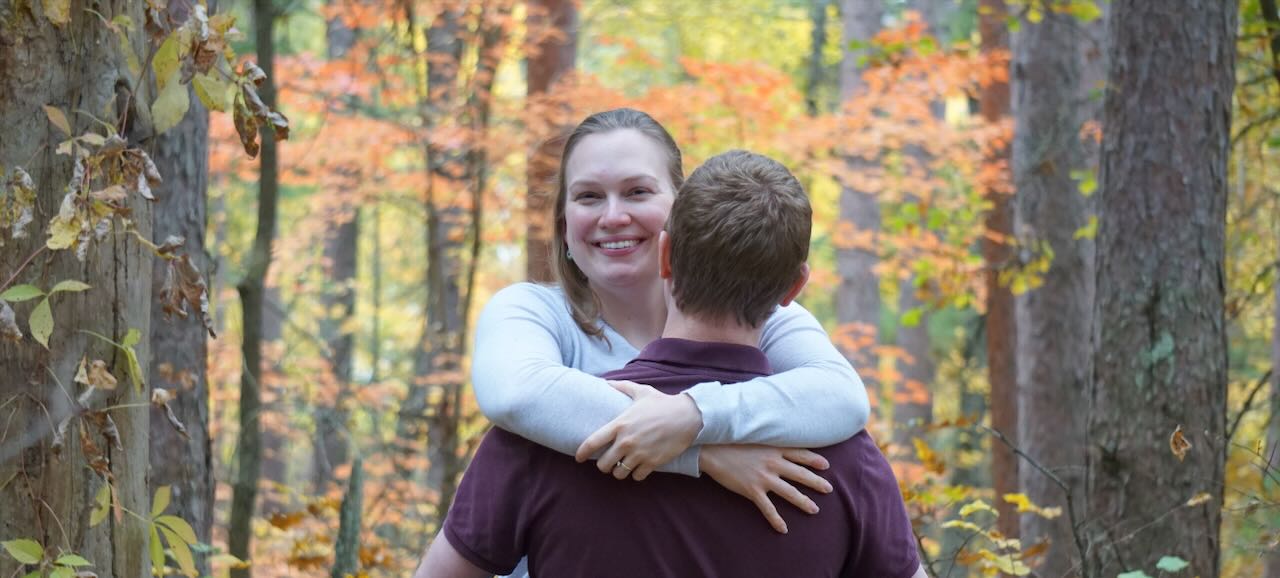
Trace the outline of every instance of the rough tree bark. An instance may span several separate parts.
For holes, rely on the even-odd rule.
[[[881,303],[878,277],[873,269],[878,261],[877,238],[880,227],[880,212],[875,195],[844,183],[839,202],[839,221],[851,225],[857,239],[855,245],[837,248],[837,268],[840,278],[835,300],[838,323],[863,341],[877,342]],[[865,89],[858,63],[860,52],[850,49],[849,44],[855,40],[866,42],[872,39],[880,29],[884,9],[881,0],[841,0],[844,54],[840,67],[840,98],[845,103],[860,91]],[[842,351],[859,370],[864,383],[872,395],[877,395],[877,381],[878,355],[869,347],[862,351]],[[852,169],[865,166],[870,160],[849,156],[843,160]],[[867,114],[871,111],[850,111],[851,114]]]
[[[982,253],[985,266],[987,358],[991,393],[990,408],[990,425],[1017,444],[1017,416],[1014,301],[1010,289],[999,281],[1000,272],[1011,265],[1013,257],[1010,242],[1013,233],[1012,198],[1001,188],[985,182],[984,198],[991,204],[984,225],[989,234],[982,238]],[[979,26],[982,52],[990,56],[1008,52],[1007,8],[1004,0],[981,0],[979,4]],[[1018,492],[1018,466],[1015,455],[1001,443],[991,440],[992,481],[996,497]],[[1008,81],[994,81],[983,87],[980,97],[980,114],[987,123],[1000,123],[1010,113],[1010,95]],[[998,529],[1008,537],[1017,537],[1019,533],[1018,515],[1013,505],[997,497],[996,508],[999,512]],[[1008,145],[998,144],[990,147],[985,163],[1006,164],[1010,158]]]
[[[532,31],[544,31],[537,36],[542,40],[529,48],[527,63],[527,99],[532,102],[546,99],[551,88],[565,75],[574,69],[577,39],[577,10],[574,0],[534,0],[529,5],[527,28]],[[548,282],[552,281],[552,256],[551,204],[554,198],[554,180],[563,143],[560,138],[548,138],[540,142],[531,143],[526,172],[527,181],[526,208],[527,231],[526,236],[527,280],[537,282]],[[548,29],[553,30],[558,34],[547,34]],[[560,127],[562,132],[569,127]]]
[[[84,292],[60,292],[50,299],[54,327],[46,349],[33,340],[27,321],[39,299],[10,304],[24,337],[0,345],[0,487],[0,541],[23,538],[39,541],[50,555],[73,552],[89,560],[100,578],[150,576],[147,525],[128,515],[89,527],[89,514],[105,478],[87,466],[86,436],[108,462],[120,505],[134,512],[148,512],[150,501],[146,482],[150,424],[147,392],[135,388],[128,378],[126,359],[113,346],[83,331],[91,331],[120,342],[131,329],[144,337],[135,347],[141,368],[150,365],[151,255],[116,222],[115,231],[90,247],[83,263],[69,250],[34,254],[46,245],[49,220],[58,213],[73,173],[71,158],[54,152],[64,135],[50,123],[42,106],[51,105],[64,111],[74,134],[103,131],[98,124],[73,110],[86,110],[112,122],[128,109],[128,122],[123,135],[133,147],[152,134],[147,83],[132,76],[116,33],[101,25],[100,17],[126,16],[137,22],[144,22],[143,3],[111,0],[93,5],[100,16],[84,10],[78,2],[63,25],[55,25],[34,5],[0,0],[0,167],[7,182],[19,166],[31,175],[35,192],[35,216],[23,238],[13,238],[10,230],[0,231],[0,292],[16,284],[33,284],[46,291],[59,281],[76,280],[92,286]],[[79,397],[85,388],[73,381],[82,358],[103,360],[120,382],[115,391],[95,391],[87,400],[88,409],[99,410],[109,407],[121,444],[116,448],[85,418],[71,419],[59,454],[54,449],[54,424],[77,411],[71,397]],[[134,193],[126,201],[140,234],[151,237],[151,206]],[[137,54],[147,54],[146,37],[140,25],[127,33],[127,46]],[[11,555],[0,555],[0,576],[23,574]]]
[[[346,432],[347,412],[343,405],[350,387],[354,349],[354,335],[347,325],[355,310],[355,281],[357,268],[360,213],[356,199],[350,199],[345,206],[335,230],[325,238],[324,257],[328,282],[323,301],[325,315],[320,324],[321,338],[326,344],[337,391],[333,399],[320,401],[316,409],[316,431],[313,445],[312,483],[315,494],[324,495],[336,467],[347,462],[348,452]],[[327,56],[332,61],[343,61],[355,42],[357,31],[347,26],[342,16],[336,14],[326,22]],[[338,167],[350,189],[354,189],[360,177],[359,166]],[[338,0],[330,0],[330,5],[339,6]]]
[[[1128,570],[1151,570],[1162,555],[1176,555],[1191,562],[1185,575],[1218,576],[1220,558],[1219,530],[1223,492],[1227,355],[1224,308],[1224,255],[1226,183],[1234,77],[1237,2],[1217,0],[1190,0],[1174,3],[1121,0],[1112,3],[1108,35],[1109,66],[1101,159],[1096,297],[1093,320],[1094,365],[1088,425],[1088,566],[1093,576],[1111,576]],[[1190,446],[1183,461],[1169,452],[1178,427]],[[1189,507],[1187,500],[1204,491],[1209,499]]]
[[[1013,176],[1015,183],[1015,229],[1020,242],[1029,247],[1046,242],[1054,257],[1041,286],[1016,297],[1018,397],[1018,439],[1022,450],[1069,485],[1078,505],[1083,499],[1087,407],[1086,394],[1091,368],[1090,336],[1094,277],[1094,242],[1088,238],[1077,238],[1076,232],[1088,224],[1091,212],[1088,200],[1079,190],[1071,171],[1090,169],[1080,137],[1082,123],[1089,119],[1085,82],[1088,67],[1100,68],[1100,59],[1086,59],[1087,29],[1070,14],[1047,11],[1039,23],[1024,22],[1014,35],[1012,77],[1015,117]],[[1027,545],[1047,540],[1052,543],[1037,571],[1044,576],[1069,576],[1078,569],[1079,556],[1067,515],[1051,520],[1030,513],[1021,518],[1022,537]],[[1066,496],[1052,480],[1026,464],[1018,469],[1022,491],[1036,504],[1067,508]]]
[[[228,534],[229,553],[245,561],[251,558],[252,517],[255,510],[262,455],[261,425],[259,419],[261,410],[262,328],[265,300],[265,284],[271,261],[271,249],[275,235],[278,194],[278,155],[273,131],[268,125],[261,128],[260,175],[257,220],[254,242],[245,267],[245,275],[237,287],[242,307],[242,367],[239,406],[239,438],[236,451],[237,461]],[[258,65],[267,76],[259,88],[261,99],[271,109],[276,109],[273,33],[276,13],[271,0],[254,0],[254,23]],[[232,570],[233,578],[248,578],[253,574],[252,567]]]
[[[152,495],[159,487],[172,486],[172,513],[189,522],[199,541],[209,545],[212,541],[214,490],[211,438],[209,431],[209,395],[207,375],[208,334],[199,319],[198,310],[186,319],[165,316],[160,299],[151,303],[151,339],[152,357],[148,372],[151,387],[167,389],[173,396],[170,406],[186,428],[187,436],[180,435],[168,422],[163,409],[151,409],[149,485]],[[180,123],[155,139],[154,161],[165,181],[154,190],[157,199],[153,216],[153,232],[155,240],[162,241],[173,235],[186,239],[184,251],[200,271],[207,275],[214,261],[205,246],[207,206],[209,114],[193,91],[189,89],[190,110]],[[174,0],[168,4],[169,17],[176,22],[185,22],[194,3]],[[155,260],[151,281],[152,295],[160,295],[168,265],[162,260]],[[196,565],[202,576],[210,572],[207,556],[196,552]]]

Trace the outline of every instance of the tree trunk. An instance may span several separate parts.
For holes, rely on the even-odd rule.
[[[248,257],[245,276],[238,285],[242,308],[242,368],[239,407],[239,438],[237,446],[237,467],[233,490],[228,536],[230,554],[244,560],[251,559],[252,516],[255,510],[262,455],[261,423],[262,327],[265,301],[265,284],[271,260],[271,249],[275,235],[278,194],[278,159],[273,130],[267,125],[261,128],[260,177],[256,231],[252,249]],[[275,15],[271,0],[254,0],[254,23],[258,65],[267,76],[259,88],[259,95],[268,108],[276,109],[273,34]],[[232,570],[232,578],[249,578],[253,573],[252,567]]]
[[[982,252],[985,266],[987,358],[991,394],[990,411],[991,427],[1007,436],[1012,442],[1017,443],[1017,393],[1016,386],[1014,301],[1010,289],[999,281],[1000,272],[1011,265],[1013,255],[1008,241],[1013,233],[1011,197],[1001,184],[984,183],[984,199],[991,203],[984,225],[989,233],[982,238]],[[996,497],[996,507],[1000,514],[997,526],[1007,537],[1017,537],[1019,533],[1018,515],[1013,505],[1004,501],[1001,496],[1018,491],[1018,466],[1015,455],[1001,443],[991,440],[992,481]],[[1004,0],[980,0],[979,25],[983,54],[997,55],[1008,51],[1007,9]],[[1000,123],[1010,113],[1010,95],[1007,81],[992,81],[983,88],[980,97],[980,114],[987,123]],[[987,164],[1008,165],[1009,149],[1003,144],[989,144]]]
[[[873,349],[878,340],[881,301],[878,276],[873,270],[879,259],[877,255],[880,211],[873,192],[860,190],[845,182],[842,188],[839,203],[839,223],[851,228],[856,238],[852,244],[837,247],[836,256],[840,281],[835,300],[837,319],[844,331],[851,332],[857,342],[870,345],[859,349],[842,351],[859,372],[870,393],[876,395],[878,357]],[[884,10],[881,0],[841,0],[844,55],[840,67],[840,99],[846,103],[856,94],[865,89],[858,63],[861,52],[848,48],[852,41],[869,42],[880,29]],[[852,169],[863,167],[873,161],[848,155],[844,162]],[[869,114],[871,111],[848,111],[849,114]]]
[[[260,340],[264,353],[259,393],[267,392],[259,409],[258,423],[260,428],[262,454],[259,478],[259,490],[263,492],[255,510],[258,516],[265,517],[282,512],[286,509],[285,488],[290,488],[287,430],[288,405],[281,394],[288,386],[281,386],[284,369],[281,357],[284,340],[284,327],[288,309],[278,286],[265,287],[261,319]]]
[[[1083,96],[1084,68],[1091,65],[1081,47],[1086,43],[1080,23],[1072,15],[1047,12],[1039,23],[1024,22],[1014,36],[1013,86],[1015,119],[1013,170],[1016,189],[1016,228],[1019,241],[1032,247],[1044,242],[1052,250],[1054,259],[1040,286],[1017,297],[1018,444],[1028,455],[1068,484],[1078,505],[1083,499],[1087,407],[1086,394],[1091,368],[1090,329],[1094,279],[1092,238],[1077,238],[1076,232],[1089,223],[1090,206],[1071,173],[1089,168],[1080,139],[1081,125],[1089,116]],[[1048,541],[1052,544],[1037,571],[1043,576],[1068,576],[1077,571],[1080,558],[1067,515],[1051,520],[1029,513],[1020,520],[1025,545]],[[1052,480],[1025,464],[1018,471],[1022,489],[1035,504],[1067,508],[1066,496]]]
[[[1192,0],[1175,3],[1120,0],[1113,3],[1108,36],[1109,68],[1101,162],[1096,300],[1093,321],[1094,365],[1087,432],[1090,571],[1096,577],[1140,569],[1150,572],[1161,555],[1176,555],[1191,562],[1185,575],[1217,576],[1219,571],[1219,530],[1223,492],[1227,357],[1224,309],[1224,255],[1226,180],[1234,72],[1237,7],[1236,1]],[[1170,454],[1179,435],[1191,444],[1184,461]],[[1187,500],[1203,491],[1208,499],[1190,507]]]
[[[811,41],[805,92],[805,98],[807,110],[810,116],[816,116],[826,108],[822,100],[824,73],[826,69],[824,65],[824,52],[827,42],[827,22],[828,10],[831,0],[811,0]]]
[[[532,32],[537,32],[538,42],[529,49],[527,61],[527,100],[531,102],[545,101],[549,97],[550,89],[565,75],[574,69],[577,40],[577,12],[574,0],[535,0],[529,5],[527,28]],[[527,181],[526,208],[527,232],[526,237],[527,277],[530,282],[552,282],[552,203],[554,199],[555,178],[563,142],[557,133],[563,133],[569,127],[547,130],[545,139],[531,144],[526,171]]]
[[[897,332],[897,344],[910,359],[897,359],[900,381],[896,383],[893,402],[894,442],[899,451],[908,450],[907,461],[917,462],[912,439],[923,436],[927,425],[932,422],[933,407],[932,396],[935,368],[927,326],[929,314],[924,312],[913,326],[900,322]],[[901,315],[918,308],[924,309],[930,306],[920,299],[915,283],[916,276],[912,274],[900,284],[899,309]],[[924,230],[919,230],[918,234],[930,234]]]
[[[201,543],[212,544],[214,489],[207,370],[208,335],[200,319],[200,311],[193,311],[187,319],[166,315],[160,299],[151,303],[151,341],[152,357],[148,372],[151,386],[167,390],[174,396],[169,405],[186,430],[184,437],[169,422],[163,408],[151,409],[150,450],[150,490],[152,494],[160,487],[172,485],[172,514],[189,522]],[[208,274],[214,261],[205,248],[207,206],[209,113],[190,88],[190,108],[182,122],[156,138],[154,161],[165,182],[153,191],[157,199],[153,217],[154,240],[163,241],[174,235],[185,239],[184,252],[203,275]],[[160,295],[167,274],[168,262],[156,259],[151,280],[152,295]],[[175,1],[168,4],[169,16],[176,22],[186,22],[191,4]],[[196,551],[196,567],[202,575],[210,573],[207,556]]]
[[[1268,449],[1264,459],[1273,473],[1280,470],[1280,283],[1274,283],[1273,326],[1271,357],[1272,364],[1270,405],[1270,416],[1266,432],[1268,443]],[[1265,554],[1265,578],[1280,578],[1280,553],[1273,549]],[[1263,496],[1273,495],[1278,489],[1273,481],[1269,480],[1270,476],[1263,476]],[[1277,249],[1280,249],[1280,237],[1277,237]],[[1270,492],[1266,491],[1270,485]]]
[[[347,462],[347,412],[344,406],[350,387],[354,349],[354,335],[348,325],[354,314],[360,214],[357,199],[349,199],[335,225],[336,229],[325,240],[324,251],[327,285],[322,301],[324,314],[320,326],[321,338],[326,344],[332,369],[333,384],[337,389],[330,399],[321,399],[316,406],[316,431],[313,445],[312,484],[316,495],[325,495],[335,468]],[[328,57],[332,62],[344,60],[354,43],[357,31],[347,27],[341,15],[335,15],[326,22]],[[350,190],[354,190],[361,176],[359,166],[336,167]],[[330,6],[340,6],[338,2],[331,0]]]
[[[64,25],[54,25],[36,5],[0,0],[0,167],[5,181],[15,178],[19,167],[29,173],[34,185],[34,221],[25,227],[25,238],[14,238],[10,229],[0,230],[0,293],[15,285],[32,284],[47,292],[58,282],[76,280],[92,286],[83,292],[60,292],[49,298],[54,326],[46,348],[35,342],[28,320],[42,299],[8,303],[24,336],[0,345],[0,521],[0,540],[29,539],[40,543],[51,558],[72,552],[89,560],[99,577],[131,578],[150,575],[147,524],[130,515],[111,516],[91,527],[88,516],[109,471],[120,507],[136,512],[150,511],[147,475],[150,416],[147,392],[131,383],[124,354],[89,331],[121,343],[131,330],[144,338],[133,347],[140,367],[150,366],[151,254],[131,235],[125,233],[118,218],[101,242],[90,240],[83,263],[69,250],[46,250],[50,220],[58,214],[73,176],[72,159],[54,152],[65,136],[51,124],[43,105],[62,109],[75,135],[104,130],[76,109],[89,111],[113,123],[119,111],[129,110],[124,136],[132,147],[153,133],[147,104],[153,100],[147,81],[134,78],[126,63],[118,36],[77,2]],[[119,382],[113,391],[94,390],[80,409],[70,398],[80,398],[87,388],[74,381],[81,360],[103,360]],[[144,22],[142,2],[106,1],[93,6],[104,18],[126,16],[136,22]],[[151,205],[131,192],[125,201],[137,230],[151,238]],[[120,445],[110,443],[84,410],[99,411],[109,407]],[[148,45],[140,26],[127,33],[127,47],[144,55]],[[25,573],[8,553],[0,553],[0,576],[15,576]],[[54,423],[69,421],[64,436],[56,435]],[[88,465],[93,457],[98,460],[98,473]]]

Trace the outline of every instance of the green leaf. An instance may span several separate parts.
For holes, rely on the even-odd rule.
[[[38,570],[27,574],[22,578],[42,578],[41,572]]]
[[[0,543],[7,550],[9,554],[19,562],[25,564],[37,564],[44,558],[44,548],[38,543],[29,539],[17,539],[1,542]]]
[[[152,63],[158,85],[162,91],[170,85],[175,78],[180,79],[179,73],[181,66],[181,45],[178,33],[168,35],[155,54]]]
[[[76,571],[72,568],[63,566],[59,566],[54,568],[49,574],[49,578],[75,578]]]
[[[192,545],[197,543],[198,539],[192,527],[183,519],[179,517],[171,515],[163,515],[156,518],[157,522],[170,529],[177,535],[182,538],[185,543]]]
[[[19,284],[11,287],[2,293],[0,293],[0,299],[12,302],[20,302],[46,295],[45,293],[36,286],[28,284]]]
[[[44,14],[52,23],[59,27],[63,27],[70,22],[70,0],[43,0],[44,6]]]
[[[1116,578],[1153,578],[1141,570],[1136,570],[1134,571],[1118,574]]]
[[[59,557],[55,563],[59,565],[72,567],[85,566],[92,566],[92,563],[80,556],[73,554],[68,554]]]
[[[220,75],[197,74],[193,79],[192,85],[199,99],[208,109],[220,112],[225,112],[229,110],[229,101],[233,84],[224,80]]]
[[[167,508],[171,500],[171,493],[172,487],[168,484],[157,489],[153,498],[153,505],[151,511],[151,518],[157,518]]]
[[[924,311],[923,307],[916,307],[909,310],[902,315],[901,321],[904,326],[909,327],[914,327],[920,324]]]
[[[182,573],[189,577],[194,578],[197,574],[192,553],[187,543],[179,536],[167,527],[161,526],[160,529],[165,536],[172,554],[177,561]]]
[[[1096,215],[1092,215],[1086,225],[1080,228],[1073,234],[1073,238],[1078,240],[1083,238],[1088,239],[1092,239],[1096,238],[1098,226],[1098,218]]]
[[[90,527],[93,527],[105,520],[110,510],[110,488],[109,484],[103,484],[95,496],[95,501],[96,505],[91,512],[90,523]]]
[[[52,332],[54,324],[48,298],[46,297],[36,307],[31,314],[29,322],[32,337],[48,349],[48,339]]]
[[[53,106],[45,105],[44,108],[51,123],[62,131],[66,136],[72,136],[72,130],[68,120],[64,112],[58,108]]]
[[[188,88],[179,82],[180,70],[175,70],[169,81],[160,92],[156,100],[152,105],[151,111],[155,134],[162,134],[177,125],[186,114],[190,106]]]
[[[1189,566],[1189,562],[1178,557],[1174,556],[1165,556],[1160,559],[1156,565],[1157,569],[1168,572],[1178,572]]]
[[[149,550],[153,571],[160,571],[164,566],[165,559],[163,547],[155,524],[151,522],[148,526],[150,536],[149,545]],[[163,571],[159,573],[163,576]]]
[[[82,282],[74,280],[65,280],[58,283],[50,290],[50,294],[67,291],[68,292],[80,292],[91,288],[91,286]]]
[[[1069,11],[1071,15],[1081,22],[1090,22],[1099,18],[1103,15],[1102,11],[1093,0],[1077,0],[1070,5]]]
[[[145,384],[144,375],[135,350],[133,346],[137,344],[140,340],[140,334],[137,329],[131,328],[122,340],[120,345],[126,356],[128,363],[128,368],[131,379],[139,392],[143,391]]]

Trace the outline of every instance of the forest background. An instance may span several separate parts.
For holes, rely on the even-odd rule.
[[[813,278],[801,298],[864,378],[874,406],[870,429],[894,462],[931,576],[1280,576],[1280,519],[1274,446],[1280,441],[1278,258],[1280,244],[1280,22],[1274,0],[1176,2],[1058,0],[747,0],[670,3],[647,0],[259,0],[255,2],[0,0],[0,489],[0,576],[399,576],[409,573],[437,528],[468,459],[487,427],[467,384],[471,322],[490,294],[518,280],[547,280],[551,182],[563,133],[590,112],[626,105],[649,112],[674,134],[689,170],[723,149],[746,148],[779,158],[801,178],[814,202]]]

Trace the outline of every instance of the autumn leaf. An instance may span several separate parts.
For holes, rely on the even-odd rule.
[[[1184,460],[1188,451],[1192,448],[1192,444],[1184,437],[1182,426],[1178,425],[1175,430],[1171,435],[1169,443],[1172,453],[1177,457],[1180,462]]]
[[[68,137],[72,135],[72,129],[64,112],[60,109],[53,106],[45,105],[44,108],[51,123],[62,131]]]
[[[53,331],[54,325],[51,309],[48,298],[44,298],[36,307],[32,312],[29,321],[30,330],[33,338],[48,350],[48,339]]]
[[[28,173],[20,167],[15,167],[11,172],[6,182],[7,196],[0,205],[0,228],[9,227],[12,238],[18,239],[27,237],[26,227],[34,220],[34,208],[36,197],[34,183]],[[4,237],[0,235],[0,246],[4,245]]]
[[[161,134],[169,130],[178,124],[186,114],[190,105],[188,88],[180,82],[181,71],[175,69],[151,108],[155,134]]]
[[[306,514],[301,511],[297,511],[288,514],[279,512],[272,513],[268,518],[268,522],[273,526],[282,530],[287,530],[297,525],[304,519]]]
[[[246,154],[251,158],[256,158],[260,149],[257,139],[258,133],[258,125],[256,117],[249,111],[242,101],[241,97],[237,95],[234,106],[233,117],[234,124]]]
[[[165,280],[160,293],[163,310],[166,316],[174,315],[185,320],[188,315],[188,304],[200,313],[202,324],[212,337],[217,338],[213,328],[213,321],[209,312],[209,300],[207,286],[200,271],[191,263],[189,255],[184,254],[169,260]],[[163,247],[169,247],[168,243]]]
[[[51,250],[60,250],[69,248],[75,245],[82,228],[81,220],[76,208],[76,193],[67,193],[64,197],[57,216],[50,222],[49,237],[45,245]]]
[[[210,110],[221,112],[226,112],[229,108],[228,103],[233,85],[227,82],[218,74],[197,74],[194,78],[192,84],[198,97],[205,106]]]
[[[44,6],[44,15],[54,24],[60,28],[66,26],[70,21],[70,0],[43,0]]]
[[[111,374],[107,368],[107,364],[102,360],[94,360],[91,365],[86,377],[89,385],[105,390],[114,390],[117,386],[117,379]]]
[[[1207,492],[1200,492],[1186,502],[1186,506],[1193,507],[1209,502],[1212,498],[1211,494]]]
[[[90,527],[95,526],[105,520],[110,510],[111,494],[110,485],[104,483],[95,496],[95,508],[91,511],[90,522]]]
[[[0,337],[7,341],[16,342],[21,340],[23,335],[16,323],[16,317],[13,310],[6,301],[0,300]]]

